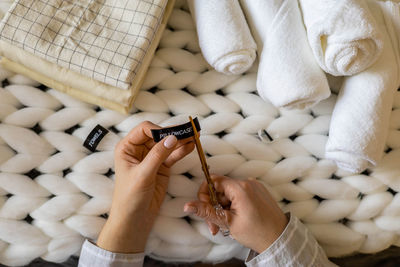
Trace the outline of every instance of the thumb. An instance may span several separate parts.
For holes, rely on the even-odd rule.
[[[215,210],[213,206],[209,203],[200,201],[194,201],[192,202],[186,203],[184,207],[184,212],[186,212],[197,216],[205,220],[206,221],[210,222],[219,226],[223,226],[227,224],[228,220],[229,212],[230,211],[224,210],[225,216],[222,217],[217,215]]]
[[[177,138],[173,135],[169,135],[169,136],[165,138],[160,142],[153,146],[151,150],[148,153],[145,158],[142,162],[144,169],[150,172],[157,172],[160,167],[163,163],[174,150],[175,147],[177,143]]]

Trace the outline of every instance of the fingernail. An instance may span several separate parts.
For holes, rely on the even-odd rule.
[[[165,139],[164,144],[164,146],[169,149],[173,148],[176,144],[177,143],[177,139],[174,135],[170,135]]]
[[[217,231],[216,229],[209,226],[209,228],[208,228],[210,233],[214,236],[218,233],[218,229]]]
[[[197,213],[197,208],[193,206],[184,206],[184,212],[188,213],[192,213],[193,214]]]

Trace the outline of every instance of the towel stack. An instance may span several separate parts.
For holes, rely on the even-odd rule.
[[[382,52],[376,61],[366,69],[352,76],[346,77],[339,93],[337,102],[333,112],[330,127],[329,137],[326,148],[326,157],[335,161],[343,169],[353,172],[360,172],[372,165],[376,165],[382,156],[389,126],[390,113],[392,108],[393,96],[399,85],[399,48],[397,38],[400,28],[396,29],[394,22],[398,24],[400,17],[392,17],[385,11],[386,5],[391,5],[391,2],[383,2],[369,1],[369,7],[378,25],[377,28],[381,34],[384,44]]]
[[[21,73],[46,85],[64,92],[88,102],[120,111],[125,113],[129,111],[136,95],[139,90],[148,66],[157,46],[168,17],[173,7],[173,1],[163,0],[144,1],[140,0],[101,1],[97,0],[71,1],[45,0],[17,0],[11,7],[0,24],[0,52],[3,57],[1,63],[4,67],[15,72]]]
[[[257,51],[260,60],[257,81],[257,88],[260,96],[278,107],[293,108],[304,108],[312,106],[329,97],[330,91],[325,73],[335,76],[345,76],[331,120],[329,136],[326,148],[326,158],[334,160],[340,168],[353,172],[360,172],[372,165],[376,165],[382,156],[387,133],[393,95],[399,84],[399,46],[397,38],[400,33],[399,5],[389,1],[381,2],[370,0],[301,0],[295,1],[273,0],[241,0],[241,5],[257,45]],[[206,1],[190,0],[195,3],[192,9],[197,26],[201,47],[207,61],[219,71],[214,59],[223,57],[221,51],[229,51],[232,55],[253,47],[241,16],[229,16],[234,5],[236,15],[241,12],[236,1],[222,1],[227,7],[217,6]],[[216,22],[222,17],[226,21]],[[215,29],[209,25],[219,25]],[[243,67],[239,73],[246,71]]]

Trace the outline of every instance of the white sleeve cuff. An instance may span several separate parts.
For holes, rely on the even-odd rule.
[[[289,222],[284,230],[277,240],[268,248],[260,254],[259,254],[251,250],[245,263],[248,267],[265,266],[337,266],[329,261],[324,252],[315,239],[308,230],[295,216],[291,215]]]
[[[143,263],[145,254],[143,253],[128,254],[118,253],[114,253],[103,249],[97,246],[90,241],[86,240],[83,244],[79,261],[79,267],[89,267],[93,266],[100,267],[112,267],[116,266],[121,267],[139,267],[143,266]]]

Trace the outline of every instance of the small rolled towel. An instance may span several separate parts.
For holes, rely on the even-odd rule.
[[[227,74],[240,74],[248,70],[252,65],[256,57],[256,44],[251,34],[240,6],[238,0],[188,0],[192,15],[195,21],[201,50],[207,62],[219,72]]]
[[[383,48],[383,44],[381,35],[374,18],[371,13],[365,0],[300,0],[304,21],[307,31],[308,40],[315,56],[321,68],[326,72],[336,76],[344,76],[356,74],[366,69],[377,60]]]
[[[304,108],[313,105],[330,96],[330,89],[325,75],[315,60],[307,40],[306,31],[302,22],[301,13],[297,1],[271,0],[265,1],[267,13],[264,14],[265,31],[266,31],[263,50],[261,54],[257,80],[257,87],[259,94],[264,100],[268,100],[274,105],[278,107],[297,108]],[[253,4],[253,0],[248,2]],[[260,14],[259,18],[263,18]]]
[[[389,13],[385,8],[381,10],[380,5],[384,7],[395,4],[388,2],[380,3],[371,1],[369,6],[377,22],[385,44],[381,55],[375,63],[366,70],[354,76],[346,77],[340,92],[332,115],[328,140],[326,147],[326,158],[334,160],[340,168],[354,173],[363,171],[370,165],[376,165],[382,156],[387,134],[394,93],[399,85],[399,49],[397,36],[400,28],[391,22],[399,23],[400,19],[398,6]]]

